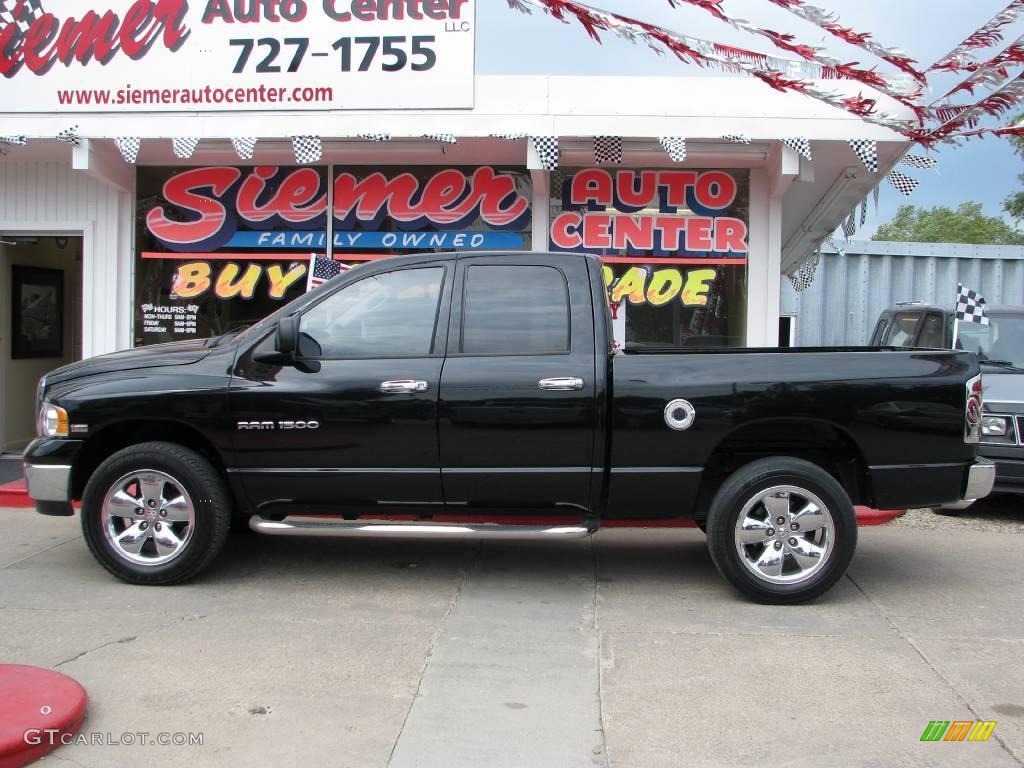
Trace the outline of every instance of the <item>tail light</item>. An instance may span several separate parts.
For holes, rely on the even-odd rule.
[[[982,378],[980,374],[967,381],[966,386],[965,424],[964,443],[979,443],[981,434],[981,425],[983,414],[983,389]]]

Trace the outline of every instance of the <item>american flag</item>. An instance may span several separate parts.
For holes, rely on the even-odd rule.
[[[311,254],[310,264],[308,269],[307,292],[311,291],[342,272],[348,269],[350,266],[329,258],[315,254]]]
[[[960,320],[980,323],[984,325],[989,325],[989,319],[986,312],[986,303],[984,298],[978,293],[972,290],[965,289],[962,284],[958,284],[958,290],[955,317]]]

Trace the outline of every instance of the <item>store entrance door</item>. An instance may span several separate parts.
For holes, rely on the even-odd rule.
[[[0,232],[0,382],[0,454],[19,454],[35,435],[34,397],[39,378],[51,370],[80,359],[82,348],[81,328],[83,240],[81,236],[61,235],[32,235]]]

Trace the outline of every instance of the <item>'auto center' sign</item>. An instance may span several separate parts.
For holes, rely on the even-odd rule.
[[[0,64],[5,112],[84,112],[119,111],[322,110],[392,108],[471,108],[473,104],[475,0],[99,0],[4,0],[14,21],[0,20]]]

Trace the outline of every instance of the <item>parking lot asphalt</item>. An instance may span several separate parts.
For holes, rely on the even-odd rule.
[[[169,588],[134,587],[117,582],[92,560],[80,536],[77,518],[44,518],[29,510],[0,510],[0,661],[51,667],[77,679],[91,695],[84,733],[105,743],[62,746],[46,762],[82,766],[420,766],[454,768],[613,766],[1024,766],[1024,601],[1020,584],[1023,536],[973,528],[963,516],[953,528],[901,525],[861,530],[858,552],[846,579],[815,604],[791,607],[756,606],[737,595],[715,572],[699,530],[608,530],[587,541],[528,543],[270,539],[251,534],[233,535],[216,566],[192,584]],[[996,720],[993,736],[984,743],[920,742],[921,734],[932,720]],[[202,733],[202,745],[117,744],[139,733]]]

